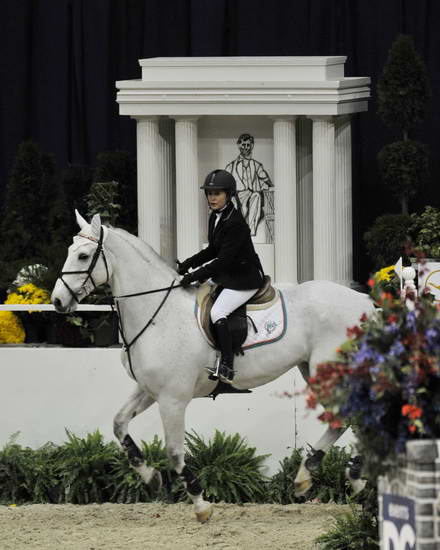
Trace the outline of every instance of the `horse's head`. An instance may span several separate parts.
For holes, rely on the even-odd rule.
[[[79,213],[75,211],[77,221],[81,231],[73,239],[73,243],[68,250],[68,255],[59,277],[57,280],[51,296],[51,302],[59,313],[68,313],[74,311],[81,300],[97,287],[107,282],[111,276],[111,267],[106,258],[104,246],[108,231],[107,227],[101,225],[101,220],[98,214],[94,216],[89,224]]]

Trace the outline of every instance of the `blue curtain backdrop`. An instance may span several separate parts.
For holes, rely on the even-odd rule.
[[[361,235],[379,213],[400,211],[398,205],[380,183],[377,168],[376,155],[383,145],[396,139],[397,135],[385,127],[376,114],[376,84],[387,58],[389,48],[399,33],[410,34],[427,66],[432,86],[433,99],[430,114],[411,136],[429,145],[432,154],[431,183],[412,205],[413,210],[427,203],[440,206],[440,195],[437,191],[440,170],[436,139],[440,130],[440,115],[435,100],[440,94],[440,73],[438,69],[440,5],[437,0],[299,0],[205,0],[0,0],[0,194],[1,198],[18,144],[32,137],[45,151],[54,153],[59,169],[70,163],[92,163],[97,153],[105,150],[120,149],[135,152],[135,122],[119,115],[115,97],[115,80],[141,78],[137,59],[159,56],[304,55],[347,55],[346,76],[371,76],[373,97],[368,112],[355,117],[353,125],[353,176],[355,239],[355,276],[364,280],[368,263],[365,259]]]

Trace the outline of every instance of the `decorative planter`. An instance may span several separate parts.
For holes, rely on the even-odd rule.
[[[380,477],[378,481],[379,513],[381,550],[436,550],[440,548],[440,516],[439,512],[440,496],[440,440],[415,440],[406,443],[406,454],[400,456],[396,465],[390,469],[387,475]]]
[[[107,312],[90,315],[92,314],[87,315],[88,324],[88,328],[91,332],[93,336],[93,341],[91,345],[98,347],[106,347],[118,344],[119,339],[118,330],[118,320],[116,312]]]
[[[46,329],[45,325],[44,320],[40,318],[38,314],[25,313],[25,314],[20,315],[21,322],[22,322],[25,333],[25,343],[42,343],[46,341]]]
[[[427,259],[425,263],[417,265],[418,277],[418,288],[420,293],[427,289],[434,295],[436,301],[439,302],[440,300],[440,261],[433,259]]]

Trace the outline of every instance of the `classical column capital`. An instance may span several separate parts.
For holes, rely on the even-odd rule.
[[[197,122],[200,117],[201,116],[195,115],[170,115],[170,118],[175,120],[177,122]]]
[[[159,121],[160,117],[159,115],[139,115],[130,117],[138,122],[145,122],[149,121],[154,122]]]
[[[267,117],[269,118],[275,122],[280,121],[293,122],[298,118],[297,115],[271,115]]]
[[[308,118],[314,122],[330,122],[334,121],[335,117],[335,115],[307,115],[307,119]]]

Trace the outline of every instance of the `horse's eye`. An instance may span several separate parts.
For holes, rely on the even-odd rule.
[[[78,256],[79,260],[86,260],[90,257],[87,254],[83,253],[82,253]]]

